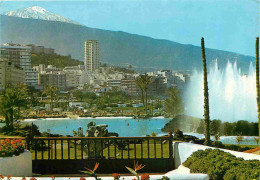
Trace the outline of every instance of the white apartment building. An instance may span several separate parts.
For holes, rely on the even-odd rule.
[[[99,52],[99,44],[97,40],[86,40],[84,44],[84,60],[85,70],[89,71],[90,72],[94,72],[97,68],[98,70],[100,65]]]
[[[25,81],[25,73],[23,69],[19,66],[18,66],[11,62],[0,58],[0,90],[4,89],[9,85],[13,85],[17,84],[22,83]]]
[[[39,72],[35,70],[32,68],[29,70],[27,70],[26,75],[25,83],[30,86],[34,86],[34,87],[38,86],[39,82]]]
[[[13,64],[18,66],[22,68],[25,72],[25,83],[29,85],[30,86],[34,86],[38,84],[38,73],[33,70],[31,66],[31,47],[18,45],[16,44],[5,44],[0,46],[0,57],[5,59],[8,61],[13,63]]]
[[[85,72],[85,70],[80,68],[79,66],[72,66],[70,67],[66,67],[62,70],[65,72],[66,76],[66,87],[77,87],[83,84],[84,84],[83,79],[82,77]]]

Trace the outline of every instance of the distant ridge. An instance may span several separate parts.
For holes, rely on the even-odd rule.
[[[158,70],[162,69],[181,70],[202,69],[201,52],[200,47],[191,45],[187,45],[167,40],[156,39],[144,36],[118,31],[111,31],[87,27],[83,25],[80,25],[60,16],[49,12],[39,7],[32,7],[9,12],[0,16],[0,33],[1,37],[0,41],[3,43],[10,42],[22,44],[34,44],[54,48],[58,54],[66,55],[70,54],[75,59],[83,60],[84,58],[83,45],[85,40],[92,39],[98,40],[100,44],[100,58],[102,63],[106,63],[112,65],[122,66],[130,63],[134,68],[138,68],[140,70]],[[250,62],[254,62],[254,57],[242,55],[237,53],[230,52],[212,49],[206,49],[206,54],[209,67],[217,58],[220,69],[221,68],[225,68],[228,60],[232,63],[236,61],[238,66],[244,74],[248,72]],[[27,13],[32,11],[33,9],[33,13]]]

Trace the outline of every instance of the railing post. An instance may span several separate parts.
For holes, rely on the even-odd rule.
[[[28,150],[31,150],[31,146],[33,138],[32,135],[31,136],[28,132],[25,138],[27,151]]]
[[[172,146],[173,142],[173,136],[171,131],[169,134],[169,158],[173,158],[173,144]]]

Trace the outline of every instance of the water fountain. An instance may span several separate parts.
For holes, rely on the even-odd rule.
[[[242,74],[240,70],[234,62],[234,64],[227,62],[226,68],[221,70],[218,67],[217,59],[216,62],[209,69],[208,80],[209,90],[210,112],[210,119],[219,119],[223,121],[230,122],[234,122],[240,120],[246,120],[250,122],[257,122],[256,90],[255,83],[255,72],[251,63],[247,74]],[[190,115],[196,117],[203,118],[203,73],[198,71],[194,70],[191,80],[185,93],[185,99],[186,111],[187,115]]]

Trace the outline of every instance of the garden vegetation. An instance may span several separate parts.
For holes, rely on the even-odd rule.
[[[193,153],[183,164],[183,165],[191,170],[191,173],[205,173],[209,175],[210,179],[215,180],[237,180],[256,179],[260,178],[260,160],[245,160],[242,158],[238,158],[231,154],[217,149],[207,149],[205,150],[199,150]]]

